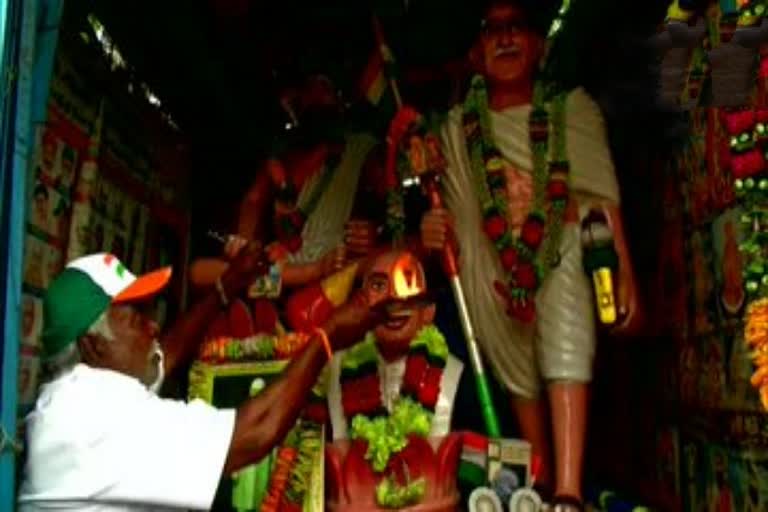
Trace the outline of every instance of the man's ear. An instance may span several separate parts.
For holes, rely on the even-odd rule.
[[[99,362],[103,360],[108,350],[106,346],[107,341],[98,335],[86,334],[78,340],[78,346],[83,362],[93,365],[98,366]]]

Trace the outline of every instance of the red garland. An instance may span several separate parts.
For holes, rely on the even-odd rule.
[[[406,359],[405,370],[401,386],[401,393],[405,396],[410,396],[426,408],[433,411],[439,398],[444,367],[430,363],[429,358],[422,347],[410,351]],[[346,418],[350,419],[359,414],[371,415],[383,410],[379,375],[377,370],[373,370],[370,374],[348,378],[342,377],[341,387],[342,391],[342,407]]]
[[[725,111],[723,115],[723,123],[730,135],[735,136],[752,130],[756,122],[756,118],[754,110],[748,109],[750,110],[739,110],[730,112]]]
[[[487,218],[484,222],[484,230],[487,236],[494,242],[496,242],[502,238],[507,231],[508,225],[505,219],[501,215],[497,214]]]
[[[759,174],[765,168],[765,160],[763,155],[756,147],[744,153],[732,155],[731,160],[731,165],[733,177],[737,179],[745,179]]]

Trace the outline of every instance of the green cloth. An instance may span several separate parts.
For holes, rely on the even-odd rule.
[[[43,300],[43,307],[44,327],[42,335],[42,344],[45,358],[54,357],[69,346],[77,341],[110,305],[112,298],[83,271],[72,268],[67,268],[49,285]]]

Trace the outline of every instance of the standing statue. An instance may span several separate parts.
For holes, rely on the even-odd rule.
[[[472,80],[465,103],[451,112],[442,135],[447,166],[443,182],[446,209],[432,209],[421,221],[422,244],[428,249],[441,250],[454,236],[460,251],[460,277],[481,346],[500,382],[514,395],[513,405],[523,434],[544,463],[538,479],[544,493],[554,484],[554,506],[556,511],[583,510],[582,471],[587,415],[588,384],[591,380],[596,333],[594,294],[583,267],[580,223],[591,210],[601,210],[612,230],[619,261],[616,278],[617,314],[616,329],[627,329],[637,321],[631,265],[619,213],[619,190],[599,108],[582,88],[549,99],[534,77],[546,40],[532,23],[530,2],[495,0],[485,9],[483,23],[469,57],[478,73]],[[550,444],[554,445],[554,476],[550,463]],[[542,393],[542,380],[549,398],[549,411]]]

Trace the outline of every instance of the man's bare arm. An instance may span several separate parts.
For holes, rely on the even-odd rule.
[[[229,473],[259,460],[268,454],[271,449],[281,441],[295,422],[328,357],[319,337],[313,339],[289,365],[281,377],[256,396],[248,400],[238,409],[234,431],[224,470]],[[334,312],[333,316],[325,323],[325,330],[335,349],[344,348],[362,339],[366,332],[383,319],[381,312],[372,310],[362,294],[358,294]]]
[[[280,378],[255,397],[250,399],[238,409],[234,431],[224,469],[227,474],[258,461],[267,455],[285,436],[296,421],[323,367],[327,361],[327,355],[319,339],[313,339],[297,358],[292,361]]]

